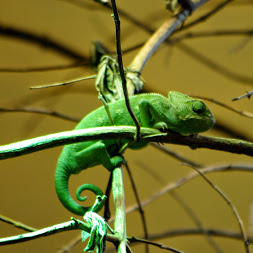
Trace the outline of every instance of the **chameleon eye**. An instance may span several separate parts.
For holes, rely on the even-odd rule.
[[[194,101],[192,104],[192,109],[195,113],[200,114],[204,112],[206,107],[205,108],[205,104],[201,101]]]

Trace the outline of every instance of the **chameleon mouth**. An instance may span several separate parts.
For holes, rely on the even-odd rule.
[[[215,121],[214,117],[210,114],[208,117],[202,118],[191,117],[184,121],[181,132],[182,135],[188,135],[195,134],[207,131],[212,128],[215,124],[216,121]]]

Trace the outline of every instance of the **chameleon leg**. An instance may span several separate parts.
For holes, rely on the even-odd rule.
[[[141,125],[144,127],[153,127],[153,125],[154,123],[152,122],[153,120],[152,116],[150,112],[150,107],[153,105],[150,105],[150,102],[146,100],[141,100],[143,101],[140,101],[139,105],[140,117]]]
[[[99,161],[106,169],[110,171],[124,162],[124,160],[121,156],[117,156],[111,157],[110,156],[106,148],[106,145],[101,141],[97,141],[92,145],[76,153],[76,157],[77,165],[78,163],[80,169],[88,167],[85,165],[89,164],[89,167],[91,167],[98,164],[97,161]]]
[[[165,130],[167,129],[167,125],[166,123],[162,121],[163,113],[158,111],[156,107],[153,104],[146,100],[142,100],[139,105],[140,115],[141,125],[145,127],[149,127],[161,130]]]

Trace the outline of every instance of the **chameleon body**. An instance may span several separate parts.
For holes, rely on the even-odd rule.
[[[142,127],[147,127],[173,131],[183,135],[187,135],[194,134],[208,130],[214,125],[215,121],[213,115],[206,105],[200,100],[194,99],[184,94],[172,91],[167,98],[159,94],[148,93],[137,95],[130,97],[130,104],[132,109],[139,121]],[[90,207],[84,207],[75,202],[70,195],[68,187],[68,181],[71,174],[76,174],[90,167],[101,164],[109,171],[123,163],[123,159],[118,153],[120,149],[126,142],[126,140],[114,140],[108,140],[90,141],[67,145],[64,148],[59,158],[55,175],[55,184],[57,195],[64,206],[70,211],[78,215],[83,215],[92,208]],[[111,116],[111,121],[104,107],[101,107],[93,111],[81,120],[75,129],[84,129],[94,127],[110,126],[114,125],[118,126],[123,125],[133,126],[135,125],[126,108],[124,99],[108,104]],[[80,200],[86,200],[80,196],[80,192],[84,189],[89,189],[97,195],[103,195],[102,191],[94,185],[85,185],[78,188],[77,197]],[[145,146],[149,143],[140,140],[130,147],[132,149],[137,149]],[[102,206],[94,210],[96,212],[102,208]]]

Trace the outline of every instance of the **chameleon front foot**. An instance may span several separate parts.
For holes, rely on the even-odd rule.
[[[153,128],[157,129],[161,131],[166,131],[168,128],[166,123],[164,122],[158,122],[154,124]]]

